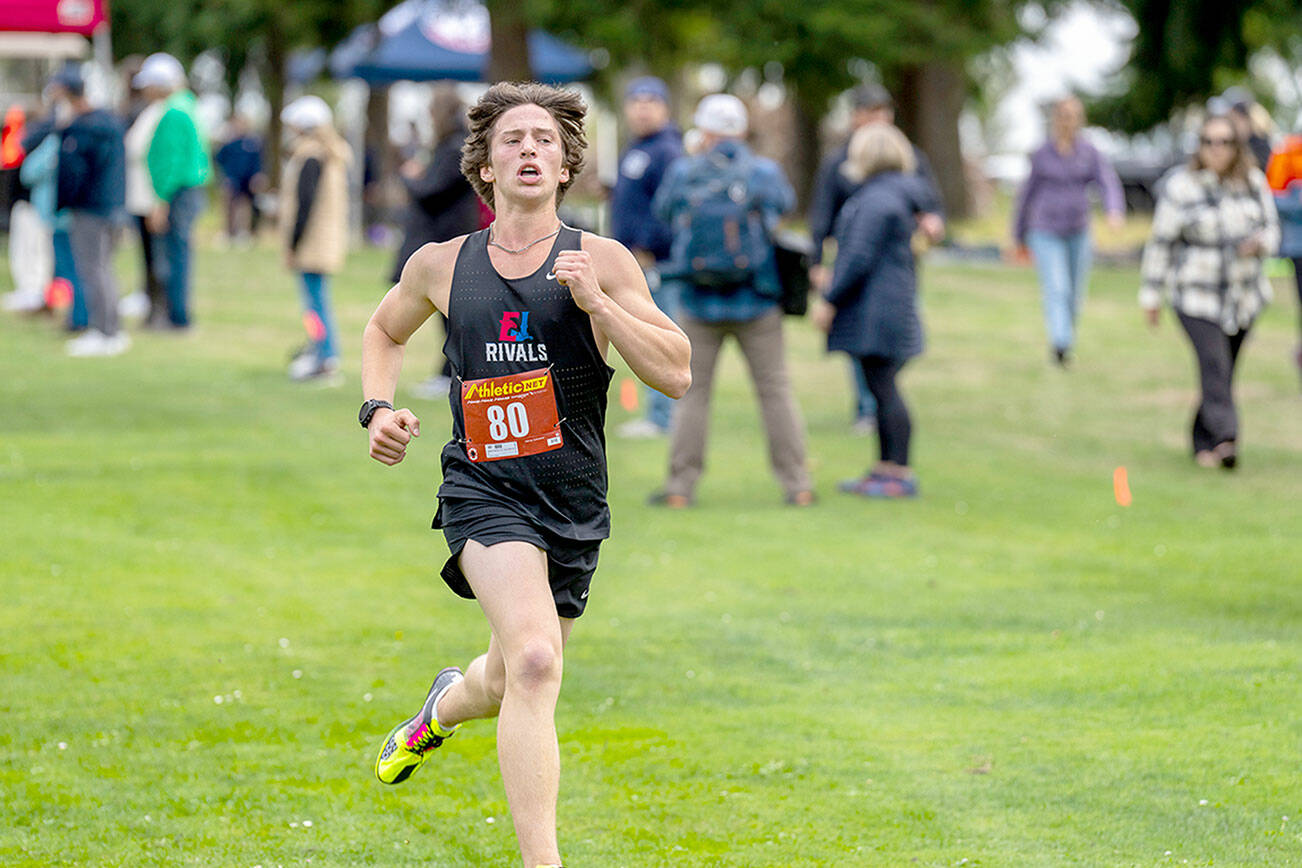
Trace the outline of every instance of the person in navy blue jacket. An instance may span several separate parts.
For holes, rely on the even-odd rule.
[[[831,271],[822,264],[824,242],[832,236],[840,211],[861,185],[846,176],[842,168],[848,157],[849,141],[823,159],[819,167],[808,217],[814,250],[811,280],[816,288],[825,290]],[[911,143],[915,166],[911,173],[917,180],[913,209],[918,230],[933,244],[940,242],[945,234],[944,210],[933,172],[925,153]],[[859,86],[851,92],[851,132],[872,124],[893,125],[895,114],[893,98],[881,84],[872,83]],[[875,403],[856,362],[851,358],[851,366],[856,388],[854,432],[867,435],[875,429]]]
[[[678,315],[673,282],[660,283],[657,267],[668,259],[673,238],[670,227],[654,214],[651,204],[670,164],[683,154],[682,135],[671,120],[668,88],[660,78],[645,76],[633,80],[625,90],[624,115],[632,139],[620,158],[618,176],[611,195],[612,236],[631,250],[642,266],[657,305],[673,319]],[[627,437],[658,437],[668,434],[674,401],[646,387],[647,415],[620,426],[619,435]]]
[[[112,268],[115,224],[125,216],[125,162],[124,131],[120,122],[106,110],[93,108],[86,97],[84,83],[77,71],[69,66],[53,80],[71,109],[72,120],[63,131],[58,167],[57,206],[69,214],[68,232],[76,270],[85,292],[90,328],[83,334],[67,342],[67,354],[74,356],[104,356],[121,354],[129,345],[129,338],[119,330],[117,285]]]
[[[919,490],[909,460],[911,425],[909,413],[895,381],[900,369],[923,350],[923,335],[916,302],[916,278],[911,239],[916,226],[913,205],[917,192],[912,150],[906,138],[894,127],[880,124],[863,127],[852,138],[843,172],[862,185],[844,206],[834,229],[838,248],[831,282],[813,314],[815,324],[828,333],[828,350],[845,352],[857,360],[875,400],[881,459],[865,476],[841,483],[840,490],[869,497],[913,497]]]

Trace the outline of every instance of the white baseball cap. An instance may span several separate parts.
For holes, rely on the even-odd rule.
[[[148,56],[143,62],[140,69],[132,79],[132,85],[138,88],[153,87],[176,89],[184,85],[186,81],[186,74],[183,66],[175,57],[167,53],[159,52]]]
[[[331,124],[333,119],[332,111],[326,102],[320,97],[313,95],[309,95],[297,98],[284,108],[281,114],[281,120],[285,125],[306,131]]]
[[[748,113],[743,101],[729,94],[713,94],[705,97],[699,103],[693,118],[694,125],[703,132],[729,137],[740,137],[746,134],[748,127]]]

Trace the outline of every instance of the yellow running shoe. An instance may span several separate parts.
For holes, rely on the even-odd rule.
[[[384,784],[397,784],[407,779],[426,759],[429,753],[438,747],[460,727],[444,729],[435,717],[435,709],[439,700],[448,689],[463,678],[461,670],[455,667],[448,667],[439,672],[434,680],[421,711],[415,716],[399,724],[387,735],[375,764],[375,775]]]

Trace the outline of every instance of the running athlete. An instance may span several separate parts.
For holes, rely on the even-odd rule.
[[[563,646],[586,603],[601,541],[609,535],[604,420],[611,370],[604,358],[611,343],[642,381],[672,397],[684,395],[690,383],[688,339],[654,303],[633,254],[613,240],[572,229],[558,220],[557,205],[583,165],[585,104],[577,94],[533,83],[503,83],[492,86],[471,110],[461,169],[497,217],[490,228],[417,250],[366,326],[364,335],[362,424],[369,429],[370,456],[387,465],[399,464],[421,426],[411,410],[391,407],[405,344],[418,327],[437,310],[450,320],[445,352],[453,368],[452,438],[441,453],[443,479],[434,526],[442,529],[451,553],[441,577],[458,595],[477,600],[492,630],[487,650],[462,670],[451,666],[437,673],[422,708],[387,735],[376,762],[375,775],[385,783],[401,783],[466,720],[496,717],[499,765],[524,866],[561,866],[556,834],[559,755],[553,715],[561,686]]]

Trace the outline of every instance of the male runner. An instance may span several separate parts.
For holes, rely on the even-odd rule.
[[[391,408],[406,341],[437,309],[450,319],[445,352],[453,367],[453,438],[442,451],[443,481],[434,526],[442,529],[451,552],[441,576],[458,595],[477,599],[492,629],[487,651],[465,668],[439,671],[419,713],[397,726],[385,740],[374,770],[382,782],[404,781],[463,721],[497,716],[498,755],[503,782],[525,868],[560,865],[555,816],[560,763],[553,715],[561,683],[563,645],[586,602],[600,543],[609,533],[603,425],[611,371],[604,358],[611,343],[642,381],[672,397],[684,395],[690,383],[688,339],[653,302],[633,254],[614,241],[568,228],[557,218],[557,205],[583,164],[585,106],[578,94],[537,84],[501,83],[491,87],[471,110],[462,170],[497,216],[489,229],[419,249],[369,321],[364,334],[362,423],[368,428],[371,457],[389,466],[400,462],[420,423],[412,411]]]

